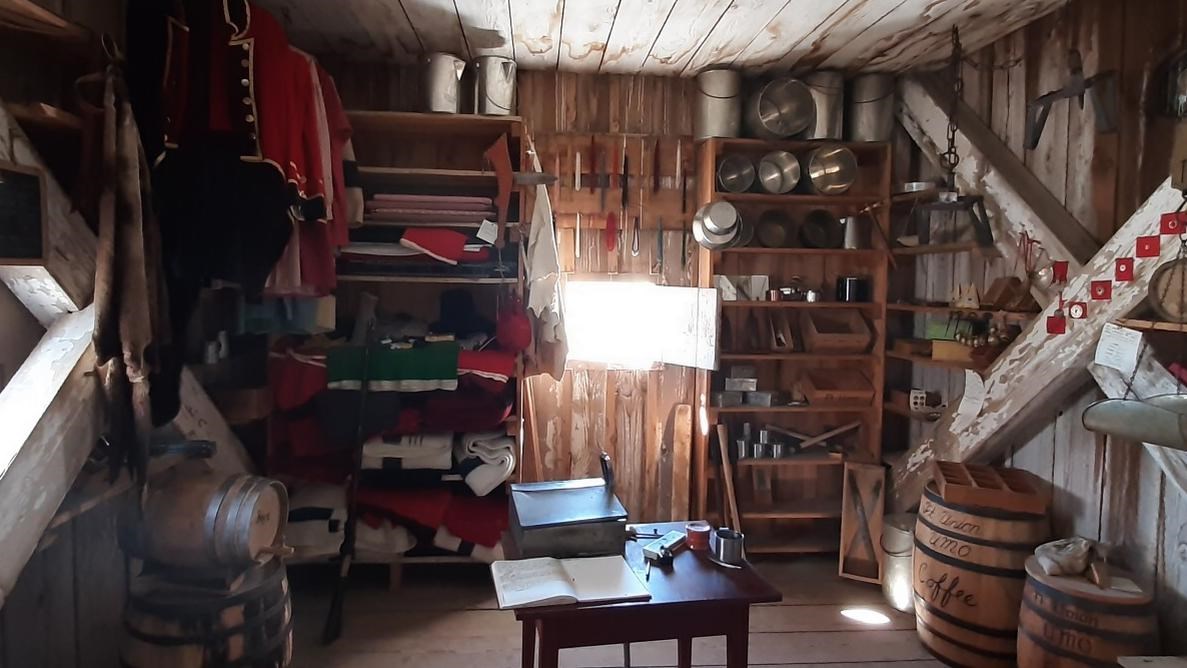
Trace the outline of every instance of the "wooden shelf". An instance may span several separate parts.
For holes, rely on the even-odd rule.
[[[444,134],[470,136],[490,135],[493,139],[522,125],[522,118],[518,116],[488,116],[472,114],[457,114],[351,110],[346,112],[355,133],[380,131],[407,134]]]
[[[969,252],[980,250],[982,247],[975,242],[963,242],[939,244],[927,244],[914,247],[905,247],[895,248],[891,251],[894,255],[901,256],[911,256]]]
[[[926,357],[918,355],[910,355],[888,350],[885,354],[887,358],[901,360],[928,366],[953,369],[966,369],[977,370],[981,368],[974,362],[963,362],[943,360],[936,360],[930,357]]]
[[[740,204],[751,203],[773,205],[789,205],[822,206],[836,205],[843,206],[868,206],[877,204],[881,202],[881,198],[875,195],[832,195],[798,194],[741,193],[717,192],[714,196],[719,199]]]
[[[1187,323],[1182,323],[1163,321],[1157,321],[1137,319],[1117,319],[1114,324],[1121,326],[1144,331],[1153,331],[1179,333],[1187,333]]]
[[[863,413],[870,410],[872,406],[816,406],[804,405],[798,406],[754,407],[750,406],[726,407],[711,407],[707,410],[723,415],[734,414],[751,414],[755,413],[778,414],[793,414],[800,413],[804,414],[819,413]]]
[[[816,257],[823,256],[836,256],[857,259],[876,259],[884,255],[884,251],[877,249],[827,249],[793,248],[742,247],[723,249],[720,253],[730,255],[764,255]]]
[[[805,519],[825,519],[840,518],[842,510],[842,498],[820,498],[818,499],[809,499],[787,502],[780,507],[741,513],[743,520]]]
[[[791,353],[723,353],[719,355],[720,361],[818,361],[839,362],[843,361],[862,362],[871,362],[876,360],[876,356],[869,354],[824,354],[799,352]]]
[[[838,145],[848,148],[858,155],[866,155],[884,153],[889,152],[889,144],[882,142],[850,142],[826,139],[814,140],[793,139],[781,140],[773,140],[753,138],[712,138],[705,141],[712,141],[723,149],[780,150],[787,150],[793,152],[810,150],[827,145]]]
[[[844,464],[844,458],[836,456],[823,452],[818,453],[800,454],[778,459],[742,459],[733,463],[736,469],[759,468],[782,468],[832,466],[839,466]],[[719,471],[717,467],[711,464],[706,471],[709,478],[714,479],[718,477]]]
[[[359,166],[359,174],[365,181],[387,185],[424,185],[470,187],[486,187],[492,189],[496,187],[496,176],[493,171],[477,170],[397,167]]]
[[[748,554],[755,555],[780,555],[820,553],[835,553],[839,551],[839,534],[826,536],[814,532],[798,537],[778,538],[748,541],[745,549]]]
[[[969,309],[938,305],[923,305],[890,303],[886,305],[888,311],[905,312],[922,314],[947,315],[953,314],[970,315],[989,315],[996,317],[1009,319],[1028,320],[1037,317],[1040,313],[1032,312],[1013,311],[989,309]]]
[[[423,276],[399,276],[346,274],[337,277],[340,282],[360,282],[383,283],[412,284],[452,284],[475,285],[501,285],[516,284],[519,280],[515,277],[494,278],[480,277],[475,278],[446,276],[441,277]]]
[[[921,422],[930,423],[936,422],[939,418],[929,418],[927,413],[914,411],[888,402],[883,404],[883,409],[887,412]]]
[[[721,301],[722,308],[763,308],[786,309],[874,309],[879,308],[879,304],[872,302],[815,302],[793,301],[739,301]]]

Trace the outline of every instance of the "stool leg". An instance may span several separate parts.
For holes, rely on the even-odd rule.
[[[631,656],[630,643],[623,643],[623,654],[624,668],[631,668]]]
[[[535,668],[536,638],[536,625],[535,621],[529,620],[522,621],[522,642],[521,646],[522,668]]]
[[[692,639],[688,637],[682,637],[677,639],[678,645],[678,659],[677,664],[678,668],[691,668],[692,662],[692,652],[691,645]]]

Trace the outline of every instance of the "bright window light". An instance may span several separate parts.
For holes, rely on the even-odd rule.
[[[890,618],[885,614],[869,608],[849,608],[841,610],[841,613],[844,617],[863,624],[872,625],[884,625],[890,623]]]
[[[566,334],[568,338],[569,360],[602,364],[618,368],[635,369],[649,369],[662,359],[664,325],[663,290],[649,282],[601,281],[571,281],[566,284],[564,301],[566,309]]]

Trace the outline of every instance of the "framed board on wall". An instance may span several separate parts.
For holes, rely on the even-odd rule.
[[[43,263],[48,245],[47,233],[44,173],[37,169],[0,161],[0,265],[34,265]]]

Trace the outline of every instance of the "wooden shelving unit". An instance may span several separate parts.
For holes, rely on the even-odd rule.
[[[982,247],[974,242],[958,242],[954,243],[927,244],[913,247],[899,247],[892,250],[893,254],[897,256],[912,256],[970,252],[979,251]]]
[[[945,360],[939,360],[920,355],[912,355],[891,351],[885,352],[887,358],[905,361],[939,368],[958,369],[976,369],[980,366],[973,362],[965,362]]]
[[[804,375],[818,369],[852,370],[866,377],[872,389],[872,400],[858,403],[719,407],[703,405],[712,433],[718,423],[726,425],[730,439],[741,435],[743,424],[750,423],[752,434],[767,424],[816,435],[856,421],[860,426],[835,440],[845,446],[844,456],[821,449],[777,459],[738,459],[734,465],[734,482],[749,554],[780,555],[843,551],[841,523],[857,521],[842,502],[847,460],[880,461],[887,290],[890,255],[882,234],[871,232],[872,249],[767,248],[754,246],[698,252],[698,278],[702,287],[712,287],[715,275],[768,275],[771,287],[783,286],[798,276],[806,287],[823,291],[825,302],[721,301],[722,333],[718,339],[737,341],[736,347],[719,349],[720,371],[698,372],[696,396],[708,399],[711,393],[722,389],[722,379],[735,364],[755,366],[760,390],[797,392]],[[857,183],[843,195],[740,193],[717,192],[712,177],[698,181],[697,205],[722,200],[735,204],[746,221],[774,208],[798,220],[810,211],[824,209],[840,217],[866,211],[884,232],[889,229],[891,151],[888,144],[844,144],[854,152],[859,164]],[[802,319],[817,313],[843,319],[846,313],[860,314],[871,332],[870,348],[851,352],[806,352],[801,337]],[[721,519],[721,472],[716,462],[716,435],[698,434],[694,452],[694,507],[698,516]],[[738,152],[754,158],[772,150],[785,150],[801,155],[823,144],[819,142],[742,139],[709,139],[698,144],[698,174],[715,175],[716,162],[723,154]],[[779,350],[741,341],[754,325],[775,316],[787,318],[796,341],[793,348]],[[870,301],[856,303],[835,301],[834,290],[836,278],[849,275],[869,277]]]
[[[1029,321],[1040,315],[1036,312],[1014,311],[987,309],[965,309],[942,305],[924,305],[891,303],[887,305],[887,311],[896,312],[942,316],[956,315],[971,316],[989,316],[1001,319],[1020,321]]]
[[[498,186],[495,173],[488,170],[482,153],[504,134],[508,136],[509,152],[514,170],[524,165],[524,126],[521,117],[372,111],[347,111],[353,130],[361,181],[368,200],[376,193],[390,193],[495,197]],[[494,322],[496,316],[495,307],[499,291],[509,290],[523,298],[523,261],[520,226],[515,222],[505,224],[502,258],[508,267],[506,275],[451,273],[443,264],[441,275],[401,275],[397,272],[381,273],[344,267],[340,270],[338,300],[340,312],[351,313],[361,292],[370,292],[379,297],[379,310],[404,313],[427,322],[437,321],[439,296],[446,290],[467,289],[473,294],[477,312]],[[409,563],[474,563],[469,557],[441,554],[433,548],[404,555],[360,554],[359,561],[397,565]],[[477,223],[364,220],[363,229],[402,228],[418,227],[455,230],[472,237]],[[505,423],[507,433],[519,442],[517,456],[522,454],[518,412],[523,405],[523,357],[518,361],[514,389],[517,410]],[[517,188],[512,194],[508,216],[511,221],[519,221],[525,213],[524,191]]]

